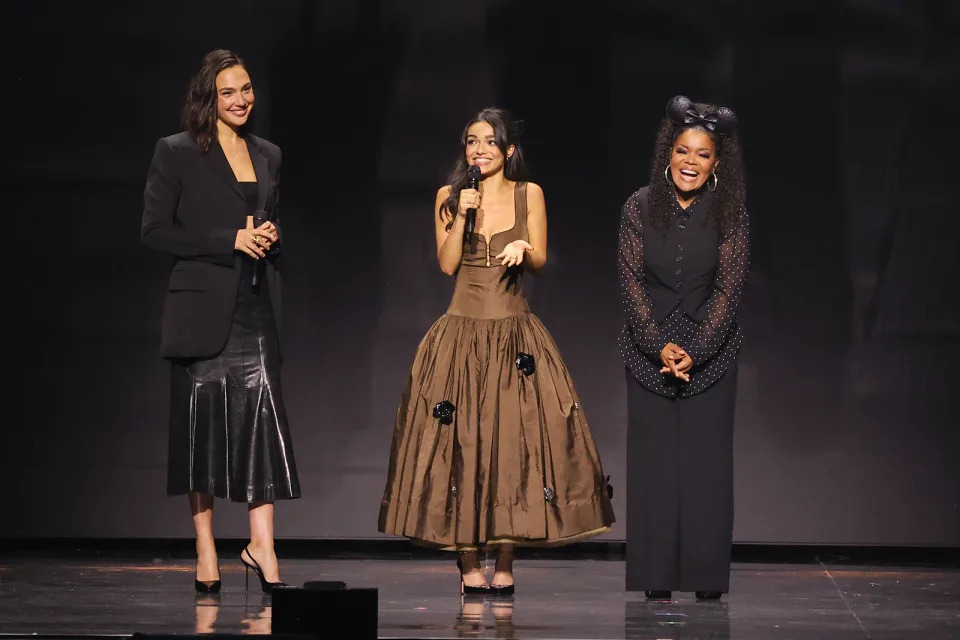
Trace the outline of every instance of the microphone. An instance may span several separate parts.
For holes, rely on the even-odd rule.
[[[476,190],[478,187],[481,171],[480,167],[476,165],[471,165],[467,172],[468,188]],[[477,211],[476,208],[468,208],[467,210],[464,230],[466,235],[472,235],[474,232]]]
[[[266,211],[262,210],[257,210],[252,213],[253,227],[256,228],[264,224],[269,220]],[[260,269],[260,259],[254,261],[251,282],[252,287],[258,287],[258,276]]]

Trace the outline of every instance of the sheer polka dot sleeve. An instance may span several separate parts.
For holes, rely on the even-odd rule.
[[[699,330],[692,331],[687,344],[680,344],[693,359],[695,368],[704,365],[714,357],[724,344],[736,324],[737,311],[742,297],[749,264],[750,241],[749,234],[749,221],[746,209],[742,209],[737,226],[719,245],[719,261],[710,296],[707,302],[707,313],[705,318],[699,325]]]
[[[639,192],[632,195],[624,205],[622,212],[618,248],[618,265],[621,299],[625,308],[626,330],[631,343],[645,355],[651,359],[659,362],[660,354],[668,341],[663,335],[660,327],[654,318],[652,301],[644,285],[644,247],[642,218],[638,209],[640,197]]]

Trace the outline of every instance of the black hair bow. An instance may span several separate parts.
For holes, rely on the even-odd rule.
[[[678,124],[701,127],[709,131],[724,134],[730,133],[736,128],[737,118],[734,112],[726,107],[719,107],[712,111],[702,112],[687,96],[675,96],[668,102],[666,110],[667,115],[674,123]]]

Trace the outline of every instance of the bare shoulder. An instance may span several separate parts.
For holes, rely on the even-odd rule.
[[[527,196],[529,201],[532,198],[543,200],[544,198],[544,193],[542,187],[538,184],[534,182],[527,182]]]
[[[545,199],[543,189],[536,183],[528,181],[526,191],[526,197],[528,208],[535,212],[545,211]]]
[[[438,189],[435,199],[435,208],[439,210],[441,206],[444,202],[450,195],[452,191],[452,187],[450,185],[446,185]]]
[[[438,189],[435,199],[435,204],[434,208],[435,218],[438,224],[446,220],[446,217],[452,213],[445,204],[445,202],[452,192],[452,188],[450,185],[446,185]]]

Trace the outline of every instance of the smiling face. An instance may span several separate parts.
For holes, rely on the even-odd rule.
[[[216,77],[217,101],[217,108],[218,118],[225,124],[235,129],[245,124],[248,120],[253,109],[255,99],[252,84],[246,70],[242,66],[236,65],[223,70]]]
[[[467,130],[465,149],[465,157],[468,165],[475,165],[480,167],[482,176],[486,177],[502,170],[506,159],[510,157],[514,150],[514,145],[508,146],[506,157],[497,145],[493,126],[485,121],[479,121],[470,125]]]
[[[716,145],[708,133],[701,129],[695,128],[690,128],[683,131],[676,139],[673,146],[669,165],[671,178],[678,196],[683,197],[699,190],[705,185],[710,175],[715,169],[717,165]]]

